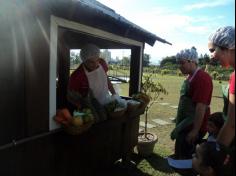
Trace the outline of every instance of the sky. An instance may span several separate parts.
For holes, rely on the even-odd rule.
[[[145,48],[144,53],[149,54],[151,57],[150,62],[157,65],[163,57],[176,55],[180,50],[190,48],[193,46],[197,47],[198,54],[209,54],[207,46],[208,36],[218,28],[222,26],[235,26],[235,0],[160,0],[96,0],[98,1],[114,10],[118,14],[146,30],[172,43],[172,46],[156,41],[153,47],[145,43]],[[117,53],[112,53],[112,57]]]

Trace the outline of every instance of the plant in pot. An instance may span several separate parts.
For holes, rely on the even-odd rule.
[[[138,143],[137,148],[139,155],[146,157],[153,153],[154,146],[158,139],[156,135],[152,133],[147,131],[148,115],[148,113],[152,106],[160,100],[162,99],[164,99],[159,96],[168,94],[168,93],[161,83],[157,82],[154,82],[152,78],[152,74],[145,76],[143,76],[143,81],[141,85],[141,94],[143,94],[148,96],[150,100],[145,108],[144,112],[145,120],[144,132],[140,133],[139,134],[138,139]]]

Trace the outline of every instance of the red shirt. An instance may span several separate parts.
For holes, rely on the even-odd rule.
[[[197,73],[193,79],[190,84],[190,97],[191,97],[193,102],[196,103],[202,103],[209,106],[211,102],[213,87],[212,79],[209,74],[200,69]],[[210,108],[207,108],[201,128],[202,133],[207,131],[207,124],[208,118],[210,114]]]
[[[88,80],[83,67],[83,62],[71,75],[68,86],[68,89],[71,91],[75,91],[81,94],[82,96],[86,96],[88,92],[89,88],[89,85]],[[108,67],[106,63],[102,58],[99,62],[102,67],[107,74],[108,68]]]
[[[231,74],[229,82],[229,93],[234,94],[235,94],[235,71]]]

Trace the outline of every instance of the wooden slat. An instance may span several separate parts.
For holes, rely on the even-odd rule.
[[[25,127],[24,94],[25,96],[24,85],[24,51],[22,41],[22,34],[19,28],[20,22],[16,20],[16,14],[14,10],[10,11],[1,11],[0,26],[0,89],[0,121],[1,119],[0,128],[0,145],[10,142],[14,139],[18,139],[23,137],[25,132],[24,127]],[[3,18],[5,14],[9,18]],[[3,13],[6,12],[6,14]]]
[[[58,176],[73,176],[78,175],[87,176],[91,176],[95,174],[99,171],[103,171],[110,167],[115,161],[121,158],[126,158],[137,143],[137,136],[138,130],[136,127],[138,126],[139,116],[127,115],[120,118],[111,119],[94,125],[86,132],[80,135],[73,136],[67,134],[62,131],[28,141],[4,150],[0,150],[0,175],[15,176],[31,176],[33,175],[38,176],[42,175],[47,176],[57,175]]]

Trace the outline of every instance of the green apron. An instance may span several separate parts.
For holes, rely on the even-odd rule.
[[[176,126],[174,129],[171,133],[171,138],[172,140],[176,139],[180,132],[193,123],[193,121],[195,114],[195,106],[189,94],[190,88],[190,84],[189,80],[185,80],[182,85],[180,92],[180,97],[177,114],[176,121]]]
[[[224,101],[223,112],[224,120],[228,119],[227,118],[228,105],[229,101],[228,97],[229,95],[229,84],[225,85],[222,85],[221,89],[222,87],[223,101]]]

